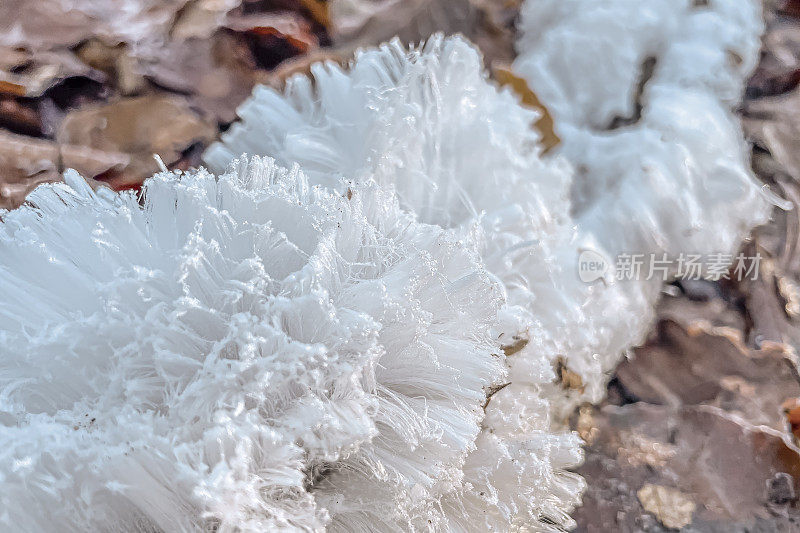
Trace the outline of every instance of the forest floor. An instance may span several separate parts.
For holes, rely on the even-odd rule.
[[[772,223],[758,230],[746,251],[763,255],[760,279],[737,282],[676,282],[665,289],[651,338],[616,369],[604,404],[582,406],[569,421],[586,441],[586,462],[578,471],[589,483],[583,506],[575,512],[579,531],[789,531],[800,531],[798,495],[800,456],[793,440],[800,436],[800,379],[796,370],[800,328],[800,0],[766,0],[767,28],[760,66],[751,79],[740,111],[748,138],[753,144],[753,168],[759,178],[796,207],[791,210],[775,209]],[[114,21],[114,11],[123,0],[109,1],[108,13],[92,17],[63,12],[59,0],[8,0],[0,8],[0,20],[20,23],[0,40],[0,208],[16,208],[37,183],[58,180],[63,169],[73,168],[116,189],[135,188],[159,168],[151,154],[159,154],[169,168],[198,167],[203,150],[235,120],[235,110],[258,82],[279,88],[290,73],[306,71],[311,62],[322,59],[344,60],[359,45],[374,44],[397,34],[409,42],[436,30],[465,33],[483,49],[488,66],[504,66],[513,58],[514,24],[519,2],[494,0],[449,0],[445,9],[432,8],[422,14],[377,10],[358,19],[332,21],[324,0],[156,0],[133,20]]]

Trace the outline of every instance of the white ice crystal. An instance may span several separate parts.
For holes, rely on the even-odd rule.
[[[506,531],[519,526],[537,530],[567,527],[583,482],[565,469],[581,460],[577,436],[553,430],[553,413],[564,414],[579,398],[600,399],[607,373],[648,328],[660,287],[659,281],[582,283],[577,274],[578,256],[587,251],[612,261],[618,253],[729,253],[766,214],[768,204],[748,170],[747,148],[731,110],[756,59],[761,24],[756,0],[608,0],[529,0],[524,7],[520,56],[514,66],[552,111],[562,140],[559,157],[542,158],[532,112],[488,80],[478,52],[461,38],[436,37],[410,52],[397,42],[360,53],[348,70],[332,64],[315,65],[312,78],[294,77],[282,94],[260,87],[240,111],[241,119],[205,157],[221,178],[203,171],[156,176],[145,184],[143,208],[134,195],[92,190],[73,173],[64,183],[39,187],[22,209],[0,215],[0,522],[17,530],[177,531],[374,530]],[[554,382],[558,357],[583,379],[583,390],[566,391]],[[274,157],[280,166],[267,159],[235,160],[243,152]],[[299,163],[308,177],[281,169]],[[503,358],[500,345],[520,350]]]
[[[313,80],[300,75],[290,80],[283,94],[261,85],[238,111],[243,120],[237,123],[204,156],[213,170],[222,171],[241,153],[269,155],[285,166],[300,163],[312,182],[335,188],[343,177],[357,181],[369,179],[395,187],[402,206],[414,213],[422,222],[460,229],[466,235],[477,230],[484,257],[490,270],[504,282],[512,308],[505,317],[524,330],[534,320],[528,311],[535,296],[529,289],[529,277],[547,276],[545,251],[534,252],[540,239],[559,240],[551,234],[569,224],[569,172],[559,161],[545,162],[539,156],[538,135],[529,127],[538,115],[520,106],[513,94],[499,91],[486,78],[478,51],[460,37],[444,39],[436,36],[419,49],[407,51],[397,40],[380,48],[361,52],[347,72],[331,62],[312,65]],[[510,324],[503,342],[514,343]]]
[[[261,86],[239,110],[241,118],[205,156],[210,166],[220,170],[242,152],[270,155],[283,164],[300,163],[315,183],[335,188],[341,176],[358,181],[370,179],[396,188],[401,204],[423,222],[456,229],[466,241],[475,242],[490,272],[503,283],[509,304],[502,310],[498,338],[507,346],[528,342],[522,351],[510,357],[511,384],[496,393],[487,408],[487,423],[477,451],[470,457],[467,480],[479,489],[473,504],[447,513],[464,528],[506,530],[515,519],[527,525],[544,518],[551,523],[569,524],[568,510],[576,503],[581,487],[580,479],[561,470],[579,461],[578,441],[573,435],[551,432],[547,401],[541,396],[541,388],[554,380],[553,367],[561,345],[562,325],[579,319],[581,311],[574,301],[565,298],[557,280],[564,276],[576,277],[577,248],[569,208],[570,172],[562,162],[541,159],[537,133],[530,127],[538,115],[522,107],[511,92],[501,91],[486,78],[479,52],[461,38],[435,37],[418,49],[407,50],[396,41],[358,54],[348,70],[331,63],[312,66],[313,80],[302,76],[291,79],[283,94]]]
[[[560,151],[577,170],[571,193],[573,214],[581,236],[596,240],[612,267],[616,256],[623,253],[678,259],[682,253],[700,255],[721,254],[726,263],[753,227],[767,220],[768,202],[749,169],[749,151],[732,110],[741,98],[744,81],[757,62],[763,23],[758,0],[649,0],[641,3],[628,0],[529,0],[523,6],[518,58],[514,66],[550,110],[563,142]],[[660,276],[648,282],[646,267],[638,281],[615,283],[608,279],[584,304],[589,327],[604,332],[592,343],[566,355],[570,366],[591,382],[604,384],[603,375],[587,372],[586,355],[593,352],[603,372],[611,371],[625,350],[640,342],[651,320],[660,285]]]
[[[407,51],[397,41],[359,54],[348,70],[329,63],[312,68],[313,78],[295,77],[282,94],[260,87],[239,112],[242,118],[205,157],[212,166],[221,169],[241,152],[271,155],[285,164],[297,162],[310,169],[313,182],[332,187],[341,175],[357,181],[368,178],[396,186],[402,205],[424,222],[455,228],[467,239],[474,238],[487,267],[504,285],[508,297],[499,331],[501,342],[528,341],[522,351],[508,358],[511,384],[498,392],[488,406],[486,426],[500,443],[548,428],[549,420],[526,425],[513,417],[520,412],[538,413],[535,403],[561,417],[581,399],[600,400],[607,376],[628,348],[640,343],[649,327],[661,286],[658,280],[619,283],[610,276],[589,285],[576,275],[580,254],[589,252],[611,264],[619,253],[732,253],[753,226],[765,220],[769,204],[748,170],[747,148],[729,108],[741,95],[743,79],[755,64],[761,22],[754,2],[611,2],[530,0],[524,9],[522,53],[515,66],[552,110],[564,144],[560,151],[575,171],[558,159],[542,159],[531,125],[536,115],[522,108],[511,94],[496,90],[483,73],[479,54],[460,38],[434,38],[420,48]],[[583,379],[582,387],[567,391],[553,381],[552,367],[560,356]],[[644,80],[643,66],[655,63],[652,79]],[[513,486],[499,474],[494,488]],[[569,508],[569,495],[550,509]],[[561,440],[552,450],[569,450],[569,442]],[[503,514],[508,517],[525,510],[517,508]],[[483,477],[492,468],[476,468]],[[636,88],[646,86],[640,100]]]
[[[487,397],[502,380],[503,358],[489,332],[496,324],[501,295],[475,256],[449,232],[417,222],[400,210],[392,192],[373,184],[352,184],[344,196],[311,186],[299,171],[284,171],[270,160],[239,160],[230,172],[218,178],[204,171],[159,175],[145,182],[143,207],[133,193],[94,192],[74,173],[66,174],[66,183],[40,186],[17,211],[0,213],[0,518],[2,529],[21,531],[242,531],[319,530],[328,524],[350,532],[358,525],[383,523],[393,529],[444,523],[442,504],[468,506],[473,490],[463,482],[464,464],[478,437]]]

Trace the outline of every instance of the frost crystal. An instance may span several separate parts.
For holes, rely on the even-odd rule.
[[[512,93],[500,90],[486,79],[479,53],[463,39],[434,37],[419,49],[405,50],[397,41],[358,54],[349,71],[330,63],[313,66],[313,80],[302,76],[290,80],[283,95],[263,86],[238,110],[242,119],[205,155],[212,168],[222,169],[241,152],[269,155],[283,164],[301,163],[313,182],[336,188],[340,175],[358,181],[369,179],[396,187],[401,205],[423,222],[457,229],[466,241],[475,242],[490,272],[503,283],[509,304],[502,310],[498,338],[507,346],[528,342],[523,350],[510,357],[511,384],[496,393],[488,405],[486,427],[476,452],[469,458],[467,478],[480,495],[472,504],[447,514],[462,518],[461,527],[507,529],[514,518],[526,524],[545,517],[549,523],[569,524],[568,510],[576,503],[583,482],[562,469],[579,461],[578,441],[573,435],[551,432],[547,401],[541,397],[541,387],[554,380],[553,363],[558,351],[561,324],[581,314],[574,301],[563,298],[554,277],[575,275],[577,255],[569,210],[570,173],[562,162],[541,160],[537,133],[530,127],[537,114],[522,107]]]
[[[76,174],[66,174],[66,183],[39,187],[22,209],[2,214],[0,225],[0,324],[0,525],[17,530],[185,531],[212,528],[218,531],[318,530],[330,523],[352,531],[353,524],[384,523],[395,528],[443,521],[440,501],[463,506],[463,466],[478,437],[487,395],[502,381],[503,359],[490,335],[502,299],[477,258],[446,230],[417,222],[400,210],[392,193],[373,184],[351,185],[344,196],[310,186],[298,171],[286,172],[269,160],[240,161],[220,179],[204,171],[158,175],[145,183],[143,208],[134,195],[91,190]]]
[[[575,0],[529,0],[523,7],[519,56],[514,65],[553,114],[563,144],[560,151],[578,171],[571,192],[573,214],[581,236],[595,240],[611,264],[620,253],[660,254],[732,254],[754,226],[766,221],[769,205],[749,169],[749,152],[738,121],[729,110],[740,100],[744,80],[757,63],[762,25],[758,0],[713,0],[701,3],[690,0],[653,0],[648,2]],[[593,353],[603,372],[613,368],[624,351],[641,341],[648,327],[661,282],[643,280],[605,284],[584,304],[589,327],[600,333],[595,342],[568,353],[568,365],[594,383],[603,384],[603,374],[586,372],[587,354]]]
[[[436,37],[410,52],[396,42],[358,54],[350,69],[316,64],[312,78],[294,77],[282,94],[260,87],[240,111],[242,119],[205,155],[212,168],[229,171],[218,179],[205,171],[159,175],[145,184],[143,208],[134,195],[94,192],[73,173],[64,184],[42,186],[15,212],[0,214],[0,423],[0,524],[24,530],[92,529],[114,531],[192,530],[243,531],[332,529],[341,531],[554,529],[567,527],[583,481],[564,470],[581,459],[577,436],[552,429],[577,400],[603,395],[605,374],[645,334],[660,287],[658,280],[580,282],[577,257],[587,251],[609,260],[619,253],[730,253],[753,226],[765,219],[768,204],[749,172],[746,146],[731,109],[755,60],[761,27],[756,0],[651,0],[536,0],[525,3],[519,60],[514,65],[553,112],[563,143],[558,158],[543,158],[532,124],[537,115],[487,80],[478,52],[461,38]],[[579,382],[556,384],[554,369],[560,357]],[[235,160],[243,152],[274,157],[270,159]],[[300,163],[307,175],[281,169]]]
[[[408,52],[397,42],[359,53],[348,70],[326,63],[312,67],[313,78],[294,77],[283,94],[261,87],[239,111],[241,119],[205,157],[220,170],[241,152],[271,155],[285,164],[301,162],[314,182],[333,188],[341,175],[357,181],[372,179],[395,186],[402,206],[424,222],[457,229],[466,241],[474,241],[488,269],[506,288],[507,304],[501,312],[500,340],[507,346],[528,343],[520,352],[508,357],[511,383],[490,401],[485,424],[500,446],[531,434],[548,435],[547,403],[558,419],[582,399],[600,400],[605,390],[605,378],[624,352],[644,338],[660,290],[660,281],[617,282],[613,277],[588,285],[577,277],[578,259],[583,252],[592,252],[612,264],[619,253],[731,253],[752,227],[764,221],[769,206],[748,170],[748,151],[729,108],[742,91],[742,81],[754,64],[761,24],[754,2],[601,2],[544,0],[526,3],[517,69],[553,111],[563,142],[560,159],[541,158],[537,137],[530,127],[536,115],[486,80],[478,53],[460,38],[435,38]],[[566,525],[569,520],[550,511],[567,509],[580,485],[567,482],[556,503],[533,514]],[[485,464],[475,468],[476,479],[493,472],[492,487],[513,487],[481,447],[470,458],[486,458]],[[521,500],[503,499],[512,506],[485,525],[506,528],[503,518],[530,519]],[[568,370],[580,377],[572,388],[554,383],[553,367],[562,356]],[[552,459],[572,444],[554,432],[551,459],[555,472],[567,463]]]

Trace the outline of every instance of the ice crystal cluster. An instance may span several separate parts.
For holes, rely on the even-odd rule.
[[[762,22],[757,2],[714,1],[702,6],[690,1],[611,2],[531,0],[524,5],[517,69],[552,111],[563,142],[559,158],[542,158],[530,125],[534,115],[486,80],[478,53],[461,39],[435,37],[422,47],[406,51],[398,41],[359,54],[348,70],[329,63],[314,66],[311,77],[291,79],[283,94],[261,87],[240,110],[241,119],[206,156],[210,166],[221,169],[241,152],[268,154],[287,164],[299,161],[315,181],[330,187],[332,177],[343,175],[357,180],[369,176],[397,187],[402,206],[426,222],[459,229],[465,235],[477,229],[480,252],[488,269],[504,284],[508,297],[499,338],[508,345],[521,338],[528,346],[510,361],[513,382],[542,383],[554,411],[563,416],[580,399],[600,400],[605,390],[605,378],[627,349],[640,342],[649,327],[661,282],[617,283],[612,274],[593,286],[582,283],[575,273],[581,252],[592,251],[612,267],[618,254],[731,254],[753,226],[765,220],[768,204],[750,173],[746,147],[739,126],[729,109],[740,99],[744,79],[756,63]],[[578,391],[552,385],[552,367],[560,358],[583,379]]]
[[[205,156],[212,168],[222,170],[240,152],[268,154],[283,164],[299,163],[315,183],[335,188],[341,175],[356,181],[371,180],[396,189],[401,205],[422,222],[456,230],[462,239],[478,249],[490,273],[504,286],[508,303],[501,311],[495,335],[505,347],[526,346],[508,359],[510,384],[495,394],[488,406],[483,436],[473,457],[480,465],[468,479],[477,485],[488,475],[500,507],[510,507],[497,516],[480,501],[464,508],[472,523],[503,530],[515,514],[525,521],[542,514],[554,523],[569,523],[565,512],[574,504],[582,482],[562,470],[579,459],[578,441],[568,433],[550,432],[549,406],[541,390],[555,379],[553,367],[563,323],[570,323],[577,312],[573,301],[565,299],[558,285],[560,278],[575,278],[574,232],[569,214],[569,170],[560,160],[548,161],[541,159],[537,133],[530,127],[537,114],[520,106],[513,93],[498,90],[485,76],[478,51],[462,39],[435,37],[419,48],[408,51],[397,41],[359,54],[349,70],[330,63],[313,67],[314,80],[300,76],[290,81],[283,95],[263,87],[238,111],[243,118]],[[547,502],[530,498],[544,486],[553,491]]]
[[[0,227],[2,319],[0,470],[0,523],[24,531],[82,530],[175,531],[215,527],[221,531],[271,531],[281,528],[318,529],[329,522],[349,531],[385,524],[395,527],[446,519],[447,507],[461,503],[464,462],[478,435],[488,390],[502,382],[503,368],[499,347],[490,335],[502,298],[475,255],[445,230],[416,222],[399,208],[391,192],[372,185],[352,185],[346,197],[310,186],[300,173],[283,171],[268,160],[244,161],[219,180],[204,171],[184,175],[162,174],[146,182],[143,209],[133,194],[94,193],[78,176],[67,175],[67,183],[37,188],[27,206],[5,215]]]
[[[551,110],[563,142],[555,154],[542,155],[533,112],[487,78],[479,52],[461,37],[436,37],[410,50],[397,41],[358,53],[351,65],[317,64],[309,77],[293,77],[282,93],[260,87],[239,112],[241,118],[205,156],[213,172],[162,173],[144,183],[142,205],[134,194],[92,189],[72,172],[64,183],[42,186],[17,210],[0,216],[0,525],[17,530],[182,531],[338,530],[343,531],[499,531],[568,529],[584,481],[565,470],[581,460],[579,439],[558,427],[576,401],[602,397],[607,372],[646,332],[660,288],[658,280],[581,282],[577,272],[579,256],[588,251],[611,262],[618,253],[730,253],[766,215],[768,202],[748,171],[747,149],[732,111],[757,54],[761,22],[756,0],[608,0],[529,0],[523,8],[519,57],[514,66]],[[564,366],[581,377],[581,386],[565,387],[554,369]]]
[[[770,204],[749,170],[749,154],[738,119],[731,113],[743,94],[745,80],[757,63],[762,29],[761,4],[756,0],[655,0],[646,2],[571,0],[530,0],[524,4],[515,70],[522,75],[551,112],[563,141],[560,152],[576,170],[571,188],[572,214],[579,232],[594,241],[611,264],[619,254],[635,253],[676,258],[682,253],[732,255],[753,227],[766,221]],[[591,354],[605,373],[613,368],[625,350],[641,341],[650,322],[661,280],[646,280],[644,271],[639,280],[600,284],[583,304],[588,327],[599,333],[592,342],[567,355],[571,366],[587,380],[603,384],[602,375],[592,375],[585,363]]]

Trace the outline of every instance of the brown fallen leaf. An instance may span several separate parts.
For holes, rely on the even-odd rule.
[[[504,354],[508,357],[513,355],[517,353],[530,343],[529,338],[519,337],[515,337],[511,339],[510,344],[504,344],[503,347]]]
[[[43,131],[43,124],[41,114],[37,106],[31,102],[16,98],[0,95],[0,127],[5,128],[14,132],[21,133],[28,135],[41,135]]]
[[[767,0],[765,3],[773,10],[781,14],[796,18],[800,17],[800,1],[796,0]]]
[[[188,96],[193,105],[203,111],[205,115],[221,123],[231,123],[236,117],[235,110],[250,94],[253,87],[259,80],[259,72],[247,44],[237,35],[221,30],[208,39],[190,39],[185,41],[168,43],[158,61],[140,64],[143,74],[157,85]]]
[[[208,144],[214,137],[217,130],[198,116],[183,99],[177,97],[148,95],[134,98],[124,98],[112,103],[85,107],[68,113],[55,137],[60,143],[85,146],[108,152],[121,152],[130,155],[130,161],[123,171],[128,180],[141,182],[159,169],[152,155],[159,154],[168,165],[180,159],[182,151],[196,143]]]
[[[300,46],[304,46],[310,49],[319,46],[319,41],[313,33],[309,22],[298,14],[290,12],[282,12],[280,13],[263,13],[244,15],[232,14],[227,16],[224,22],[225,27],[237,32],[247,32],[279,35],[293,40]]]
[[[12,96],[25,96],[26,92],[26,88],[23,85],[4,80],[0,80],[0,94],[4,94]]]
[[[110,79],[115,80],[119,91],[124,95],[132,95],[143,90],[145,83],[137,59],[131,55],[129,47],[122,42],[112,46],[98,39],[90,39],[79,47],[76,51],[77,56],[86,64],[107,74]]]
[[[500,85],[509,87],[514,93],[518,95],[523,105],[530,108],[536,109],[541,115],[535,126],[542,136],[541,143],[544,149],[545,154],[560,143],[560,139],[555,132],[555,128],[553,119],[547,108],[544,106],[525,80],[517,75],[511,70],[510,66],[499,64],[492,67],[494,77]]]
[[[25,97],[32,98],[41,96],[46,90],[52,87],[62,80],[69,77],[82,76],[97,80],[102,79],[102,75],[98,72],[80,61],[71,53],[67,51],[42,51],[35,53],[20,48],[0,47],[0,93],[18,97]]]
[[[67,2],[59,0],[4,0],[0,5],[0,22],[4,31],[0,33],[0,46],[25,49],[35,53],[54,50],[67,51],[88,40],[97,39],[112,47],[122,43],[128,44],[131,55],[140,59],[157,60],[165,44],[190,38],[207,38],[219,27],[226,13],[240,4],[242,0],[102,0],[71,0]]]
[[[331,20],[329,8],[329,3],[321,0],[300,0],[300,2],[304,8],[308,11],[316,22],[326,28],[330,27],[331,23]]]
[[[179,40],[185,40],[191,38],[206,39],[210,37],[222,23],[227,13],[241,4],[241,0],[190,0],[177,12],[175,20],[171,29],[171,38]]]
[[[759,347],[767,342],[780,344],[786,342],[789,334],[790,325],[784,302],[782,297],[777,289],[779,272],[776,262],[772,259],[764,258],[761,262],[757,279],[745,279],[737,283],[737,289],[744,297],[748,316],[752,323],[752,328],[749,334],[753,345]]]
[[[713,405],[741,416],[753,424],[762,424],[781,430],[785,427],[781,406],[788,396],[800,396],[800,380],[791,358],[779,350],[751,350],[743,344],[739,331],[731,328],[714,326],[707,322],[696,321],[685,326],[673,320],[663,319],[658,323],[658,337],[636,349],[632,358],[622,362],[616,370],[616,381],[631,397],[654,404],[680,406],[704,404]]]
[[[26,0],[4,0],[0,6],[0,20],[15,31],[7,31],[0,38],[0,45],[25,48],[36,51],[57,48],[68,48],[92,37],[103,38],[110,43],[125,42],[155,45],[168,31],[177,11],[182,8],[187,0],[106,0],[99,2],[92,0],[74,0],[67,2],[56,0],[38,0],[34,2]]]
[[[329,61],[341,65],[346,62],[346,58],[335,50],[324,48],[282,62],[278,67],[262,77],[261,83],[268,85],[278,90],[282,90],[287,80],[294,75],[298,75],[311,76],[311,67],[316,63]]]
[[[583,394],[585,387],[581,376],[567,367],[565,359],[562,357],[558,357],[555,363],[555,371],[557,383],[565,390],[576,390]]]
[[[467,35],[482,51],[487,65],[491,65],[496,62],[511,63],[516,57],[516,50],[515,45],[517,38],[516,27],[522,0],[469,0],[477,12],[477,22]]]
[[[743,124],[748,137],[767,150],[778,163],[796,180],[800,179],[800,135],[800,87],[788,93],[746,101],[744,108],[744,117]]]
[[[782,406],[787,422],[796,442],[800,441],[800,398],[791,398],[786,400]]]
[[[685,292],[685,296],[664,296],[658,304],[658,316],[660,320],[671,320],[687,328],[694,323],[702,323],[707,324],[711,327],[725,327],[742,331],[746,329],[746,321],[740,309],[724,299],[718,294],[719,284],[704,280],[696,280],[699,286],[694,287],[685,285],[683,280],[679,283]]]
[[[637,403],[591,409],[592,442],[586,449],[586,463],[576,471],[587,479],[588,486],[583,506],[574,513],[581,531],[662,531],[649,512],[668,528],[692,523],[692,531],[791,531],[800,514],[784,494],[796,494],[800,471],[800,450],[782,431],[751,424],[716,407],[704,406],[675,407]],[[779,492],[771,488],[782,481],[790,483],[787,489]],[[775,514],[773,506],[781,501],[781,514]],[[649,485],[653,486],[643,493],[640,489]],[[581,413],[585,421],[590,417]]]
[[[450,35],[459,33],[464,35],[480,49],[487,66],[497,61],[511,62],[515,57],[516,26],[521,0],[329,0],[329,32],[337,49],[345,55],[352,53],[358,47],[375,46],[396,36],[405,44],[422,42],[435,33]],[[308,0],[315,3],[320,0]]]
[[[122,167],[128,163],[130,157],[121,153],[100,151],[80,146],[60,145],[52,141],[22,136],[0,131],[0,208],[11,209],[21,204],[29,192],[41,183],[61,180],[61,173],[68,168],[73,168],[87,178],[92,178],[112,169]]]
[[[365,46],[372,46],[398,36],[403,43],[415,43],[425,39],[435,32],[469,34],[476,20],[476,11],[470,0],[331,0],[329,4],[330,22],[330,33],[335,43],[340,46],[345,45],[354,48]]]
[[[760,62],[748,85],[748,97],[753,98],[779,95],[795,88],[800,81],[800,25],[797,20],[786,17],[770,17],[768,24],[768,30],[764,36]]]
[[[787,314],[790,318],[797,319],[800,315],[800,286],[795,280],[788,276],[780,276],[778,279],[778,289],[780,294],[786,302],[784,307]]]
[[[248,43],[253,57],[258,67],[269,70],[276,68],[282,61],[305,54],[319,47],[319,39],[313,30],[312,25],[307,19],[298,13],[292,12],[229,16],[224,26],[242,34]]]

